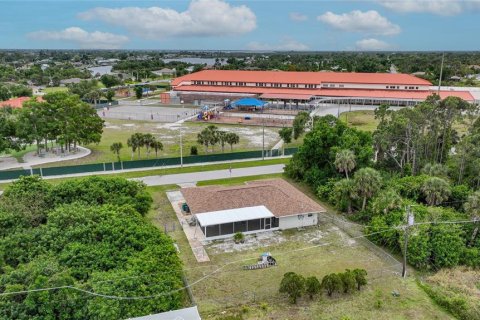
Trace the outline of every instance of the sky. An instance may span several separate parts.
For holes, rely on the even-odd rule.
[[[166,0],[160,1],[124,0],[64,0],[48,1],[0,0],[0,49],[143,49],[166,50],[228,50],[359,51],[377,50],[398,51],[443,51],[480,50],[480,0],[279,0]]]

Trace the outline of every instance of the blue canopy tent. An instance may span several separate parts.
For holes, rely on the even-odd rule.
[[[268,103],[258,99],[254,98],[242,98],[231,103],[230,105],[231,107],[244,108],[253,108],[256,110],[258,106],[258,108],[262,108],[266,107]]]

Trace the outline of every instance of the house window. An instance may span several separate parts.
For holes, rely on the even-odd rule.
[[[311,213],[307,215],[309,216],[307,217],[312,217],[314,215]]]

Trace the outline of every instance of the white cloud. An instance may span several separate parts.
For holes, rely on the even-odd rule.
[[[153,7],[148,8],[132,7],[126,7],[113,9],[109,8],[98,7],[79,14],[80,18],[86,20],[100,20],[112,25],[123,27],[139,37],[151,39],[158,39],[175,36],[222,36],[243,34],[251,31],[256,28],[256,16],[246,5],[233,6],[222,0],[192,0],[189,5],[186,11],[180,12],[169,8]]]
[[[387,8],[397,12],[406,13],[414,12],[421,13],[430,13],[438,15],[444,15],[446,16],[459,14],[466,10],[471,10],[480,9],[480,0],[376,0],[382,5]]]
[[[307,45],[297,41],[297,40],[287,37],[283,39],[277,44],[271,44],[260,42],[250,42],[247,46],[248,50],[265,51],[305,51],[310,49]]]
[[[391,45],[383,41],[377,39],[371,38],[367,39],[364,39],[360,40],[355,43],[356,47],[357,50],[366,51],[378,51],[390,49],[392,48]]]
[[[296,12],[291,12],[289,15],[290,20],[298,22],[300,22],[308,20],[308,16],[307,15]]]
[[[51,40],[70,41],[78,44],[81,49],[118,49],[130,39],[127,36],[98,31],[88,32],[78,27],[71,27],[60,31],[38,31],[30,33],[27,35],[30,39],[37,40]]]
[[[368,34],[389,35],[394,35],[401,32],[401,28],[397,25],[392,23],[386,18],[382,16],[376,11],[372,10],[364,12],[357,10],[355,10],[348,13],[340,14],[336,14],[331,12],[327,12],[324,14],[317,17],[318,20],[338,30],[350,32],[360,32]]]

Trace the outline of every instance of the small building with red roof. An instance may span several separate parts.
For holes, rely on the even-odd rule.
[[[13,108],[22,108],[24,102],[28,101],[29,100],[33,98],[31,97],[20,97],[16,98],[13,98],[5,101],[1,101],[0,104],[0,108],[9,106]],[[40,102],[44,100],[40,97],[35,98]]]

